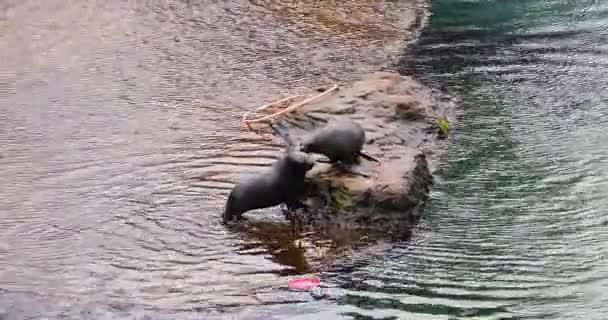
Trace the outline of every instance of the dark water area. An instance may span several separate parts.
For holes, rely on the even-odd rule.
[[[608,3],[601,1],[433,1],[431,21],[416,44],[405,52],[401,61],[390,59],[405,46],[395,37],[400,14],[408,15],[412,3],[395,1],[382,13],[369,9],[367,16],[382,15],[395,23],[329,24],[296,20],[277,2],[148,1],[66,2],[7,1],[0,4],[0,286],[0,319],[604,319],[608,309],[608,219],[605,214],[608,185],[608,146],[603,134],[608,119],[608,55]],[[233,180],[240,174],[265,166],[276,156],[276,148],[260,142],[255,135],[244,134],[239,122],[242,112],[288,89],[345,81],[390,64],[432,86],[443,88],[461,100],[463,113],[428,209],[410,241],[392,244],[377,253],[342,258],[331,270],[320,275],[328,296],[317,301],[308,294],[286,292],[287,278],[304,269],[296,251],[276,255],[268,241],[269,229],[263,235],[233,233],[220,226],[217,218]]]
[[[448,1],[433,1],[433,21],[404,60],[402,71],[416,75],[429,85],[441,87],[460,98],[463,114],[449,152],[449,160],[435,193],[435,198],[416,243],[402,246],[403,257],[382,267],[388,274],[380,278],[379,294],[395,304],[388,304],[379,299],[363,299],[366,305],[397,309],[401,320],[419,312],[431,318],[450,315],[455,319],[605,319],[608,281],[608,235],[605,211],[608,188],[608,142],[602,134],[608,122],[608,77],[608,3],[596,1]]]

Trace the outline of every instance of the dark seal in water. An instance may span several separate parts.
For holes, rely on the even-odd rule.
[[[268,171],[243,180],[236,184],[229,196],[224,210],[223,219],[224,224],[234,220],[241,220],[244,213],[251,210],[265,208],[282,204],[286,204],[288,208],[301,207],[300,198],[305,193],[305,183],[304,179],[306,174],[314,165],[314,161],[305,153],[297,151],[289,151],[276,161]]]

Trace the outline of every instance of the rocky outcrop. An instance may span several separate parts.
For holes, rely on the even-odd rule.
[[[329,120],[339,118],[349,118],[361,124],[366,132],[365,152],[379,160],[380,164],[362,159],[361,164],[355,169],[367,176],[349,174],[326,163],[318,163],[307,175],[309,186],[307,193],[307,202],[311,210],[292,213],[300,223],[299,232],[293,233],[288,225],[277,223],[269,214],[257,215],[240,229],[247,236],[258,240],[265,245],[279,263],[293,266],[298,273],[317,271],[332,264],[335,259],[375,251],[371,248],[382,248],[386,240],[407,238],[425,206],[433,183],[432,175],[438,170],[441,158],[447,149],[447,124],[453,124],[456,118],[456,105],[450,97],[442,93],[428,88],[411,78],[391,72],[377,72],[349,85],[341,87],[328,96],[274,119],[275,131],[282,141],[296,146],[317,127],[322,126]]]
[[[362,159],[361,165],[355,169],[365,175],[353,175],[326,163],[320,163],[307,175],[311,187],[308,193],[308,203],[314,210],[307,212],[300,212],[295,215],[304,226],[309,226],[325,233],[333,233],[337,229],[364,230],[368,233],[378,231],[383,234],[402,236],[408,233],[409,228],[419,215],[426,202],[433,179],[431,174],[437,168],[438,157],[445,149],[444,134],[440,129],[439,120],[452,124],[455,118],[455,105],[449,97],[429,89],[411,78],[390,72],[377,72],[357,82],[342,88],[331,95],[314,103],[308,104],[294,112],[275,120],[275,125],[285,140],[296,145],[316,128],[335,118],[349,118],[361,124],[366,132],[365,152],[380,160],[380,164]]]

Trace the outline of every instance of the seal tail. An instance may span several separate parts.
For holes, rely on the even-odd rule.
[[[362,151],[359,151],[357,154],[361,157],[367,160],[372,161],[378,163],[380,163],[380,161],[373,157],[367,154]]]

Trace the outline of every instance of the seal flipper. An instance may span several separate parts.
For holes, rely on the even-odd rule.
[[[286,202],[286,206],[288,210],[295,210],[299,209],[308,210],[309,206],[299,200],[296,200],[292,201]]]
[[[223,214],[222,215],[222,224],[226,224],[233,219],[232,209],[233,205],[233,201],[234,197],[232,192],[228,195],[228,199],[225,205]]]
[[[281,209],[284,216],[290,223],[291,231],[294,236],[298,233],[301,225],[301,221],[298,216],[294,211],[298,209],[303,209],[308,212],[308,206],[300,201],[291,201],[285,203],[285,208]]]
[[[340,163],[336,165],[336,166],[345,172],[348,173],[355,175],[361,176],[365,178],[369,178],[370,176],[369,174],[361,172],[355,169],[350,165],[347,165]]]
[[[234,191],[229,194],[228,199],[225,206],[222,218],[222,222],[223,224],[227,224],[233,221],[234,220],[239,221],[243,220],[242,213],[244,212],[240,212],[240,209],[235,208],[235,195]]]
[[[373,157],[367,154],[362,151],[360,151],[356,154],[363,158],[367,160],[372,161],[378,163],[380,163],[380,161]]]
[[[329,164],[330,163],[335,163],[328,159],[318,159],[314,161],[321,163],[325,163]]]

